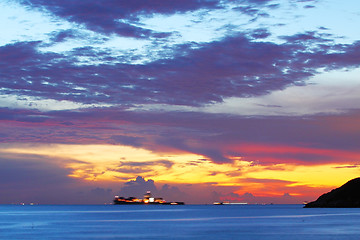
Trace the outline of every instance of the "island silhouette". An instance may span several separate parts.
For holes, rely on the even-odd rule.
[[[360,177],[351,180],[346,183],[340,187],[333,190],[320,196],[316,201],[310,202],[305,205],[304,208],[360,208]]]

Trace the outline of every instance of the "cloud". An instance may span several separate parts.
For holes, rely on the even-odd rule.
[[[281,187],[275,191],[267,195],[260,194],[255,194],[248,192],[242,193],[244,194],[240,194],[233,192],[218,192],[216,191],[212,192],[212,199],[216,202],[244,203],[253,204],[301,204],[305,201],[309,201],[325,192],[329,191],[329,188],[313,188],[305,186],[299,186],[301,187],[286,188],[284,189],[291,191],[295,191],[295,195],[285,191],[282,195],[277,193],[281,192]],[[303,191],[302,194],[296,194],[300,189]],[[266,186],[272,186],[270,184]]]
[[[165,196],[165,199],[168,201],[185,201],[185,199],[189,198],[189,195],[180,190],[179,188],[175,186],[171,186],[168,184],[164,184],[161,188],[159,192],[159,193],[161,196]]]
[[[145,180],[143,177],[139,176],[135,178],[137,179],[136,180],[132,180],[128,182],[126,182],[124,187],[122,187],[120,191],[120,195],[126,197],[136,197],[141,198],[143,194],[144,194],[148,191],[150,191],[156,194],[157,193],[157,189],[155,185],[153,180],[149,179],[150,180]]]
[[[311,9],[317,7],[313,5],[307,5],[303,7],[306,9]]]
[[[41,42],[26,42],[11,44],[0,47],[0,56],[3,60],[0,66],[3,76],[0,81],[3,87],[0,93],[45,98],[43,99],[66,100],[86,104],[100,103],[107,104],[120,104],[126,106],[137,104],[162,104],[196,106],[217,102],[222,102],[224,98],[237,97],[246,97],[263,95],[275,90],[280,90],[295,84],[304,84],[306,80],[322,68],[330,70],[346,68],[354,68],[359,66],[359,42],[352,44],[334,45],[327,39],[313,33],[286,36],[287,44],[277,44],[269,42],[254,42],[244,35],[228,37],[216,42],[197,44],[195,50],[192,44],[184,44],[173,50],[173,58],[157,60],[143,65],[128,64],[104,61],[102,65],[82,65],[76,64],[77,58],[85,56],[101,61],[112,56],[109,52],[91,47],[78,48],[65,55],[41,52],[37,49]],[[267,37],[268,33],[263,29],[256,29],[251,35],[256,38]]]
[[[114,0],[105,2],[98,0],[89,2],[65,0],[57,0],[50,2],[42,0],[31,0],[29,1],[19,1],[23,4],[33,8],[45,9],[56,16],[69,20],[67,21],[83,24],[89,29],[93,31],[105,34],[110,34],[115,33],[122,36],[137,38],[162,37],[157,33],[152,31],[138,26],[137,22],[139,17],[155,14],[171,14],[179,12],[184,12],[196,10],[202,8],[208,9],[217,8],[219,0],[181,0],[167,1],[157,0],[149,2],[145,0],[137,1],[122,1]]]
[[[284,193],[283,198],[287,199],[291,199],[293,197],[288,193]]]
[[[77,48],[67,54],[57,54],[39,51],[42,42],[19,42],[0,47],[0,56],[3,61],[0,66],[3,76],[0,81],[3,87],[1,93],[57,100],[66,100],[86,104],[100,103],[107,104],[120,104],[126,106],[137,104],[162,104],[196,106],[222,101],[227,98],[234,97],[246,97],[262,95],[294,85],[305,84],[306,80],[323,68],[330,70],[346,68],[354,68],[360,66],[359,55],[360,43],[356,42],[352,44],[335,44],[330,40],[328,35],[312,32],[308,32],[282,37],[286,42],[282,44],[251,40],[268,37],[271,33],[266,29],[262,28],[243,34],[225,37],[219,41],[199,44],[184,44],[175,46],[172,50],[172,58],[161,59],[144,64],[130,64],[120,63],[112,57],[111,52],[93,47],[88,47]],[[104,62],[100,65],[79,65],[77,60],[84,57]],[[58,41],[74,34],[73,31],[66,31],[56,37]]]
[[[121,161],[119,165],[117,167],[108,169],[109,171],[113,171],[121,173],[132,174],[132,175],[137,174],[142,174],[150,172],[153,172],[157,167],[161,167],[166,169],[170,169],[173,165],[174,163],[168,160],[158,160],[154,161],[148,161],[144,162],[134,161]]]
[[[260,29],[255,29],[255,30],[250,32],[252,38],[253,37],[255,39],[261,39],[269,37],[271,34],[267,29],[263,28],[258,28]]]
[[[56,43],[63,42],[67,40],[68,39],[81,37],[81,36],[78,31],[77,31],[73,29],[68,29],[66,30],[62,30],[58,32],[55,32],[51,33],[52,36],[50,40],[51,42]]]
[[[328,116],[316,116],[303,118],[291,117],[256,117],[251,118],[233,115],[187,112],[139,112],[108,108],[110,109],[88,109],[80,111],[56,111],[44,113],[28,110],[1,109],[4,127],[0,131],[4,138],[0,138],[1,142],[22,142],[84,144],[117,144],[143,148],[157,153],[191,153],[202,155],[211,160],[218,163],[224,163],[239,157],[249,161],[255,161],[261,164],[283,163],[302,164],[307,165],[329,163],[356,163],[359,156],[357,142],[360,141],[358,132],[360,131],[358,123],[360,116],[358,112],[354,111],[346,115]],[[134,166],[123,166],[119,170],[126,171],[146,169]],[[44,116],[44,121],[31,121],[38,115]],[[120,136],[118,142],[114,141],[114,136]],[[154,164],[165,165],[155,160]],[[72,124],[62,124],[70,121]],[[106,116],[105,121],[102,116]],[[122,126],[120,130],[117,126]]]
[[[156,161],[138,162],[130,162],[132,161],[125,162],[121,162],[121,166],[139,167],[141,167],[154,166],[159,165],[163,166],[167,168],[171,168],[173,164],[174,163],[168,160],[158,160]]]
[[[240,7],[233,8],[233,9],[241,12],[242,13],[252,16],[256,16],[259,12],[259,9],[251,7],[252,6],[244,6]]]
[[[356,164],[352,165],[339,166],[333,167],[336,168],[340,169],[343,168],[360,168],[360,164]]]
[[[1,162],[1,168],[0,181],[3,187],[14,188],[20,187],[33,189],[40,185],[40,186],[47,187],[54,186],[54,184],[62,185],[63,184],[69,184],[73,181],[67,177],[71,172],[71,169],[61,168],[55,163],[48,162],[46,157],[38,155],[19,154],[15,154],[2,152],[0,160]]]
[[[127,145],[136,147],[140,147],[142,146],[141,141],[142,143],[142,138],[140,137],[136,137],[120,135],[113,135],[115,136],[111,136],[111,140],[112,139],[117,143],[124,145]]]
[[[327,34],[323,34],[313,31],[308,31],[304,33],[300,33],[290,36],[281,36],[280,39],[284,39],[288,41],[288,42],[297,43],[303,43],[301,44],[308,43],[313,43],[318,44],[322,42],[329,42],[333,41],[325,37],[329,37],[332,36]]]
[[[112,189],[108,188],[106,189],[98,187],[90,190],[91,194],[97,195],[98,197],[98,195],[103,197],[104,196],[110,196],[112,193]]]
[[[273,183],[280,184],[288,185],[293,184],[297,182],[283,180],[277,179],[267,179],[251,178],[245,178],[247,179],[242,179],[242,182],[256,183],[271,184],[275,184]]]
[[[81,185],[81,181],[68,177],[71,174],[72,170],[63,166],[63,162],[72,160],[52,158],[44,156],[32,154],[21,154],[1,152],[0,163],[0,186],[2,190],[1,195],[0,203],[4,204],[15,203],[19,203],[25,201],[29,201],[37,203],[65,203],[76,202],[75,192],[74,188]],[[69,193],[68,200],[65,195]]]
[[[159,189],[155,186],[155,182],[151,179],[145,180],[143,177],[139,176],[135,179],[137,180],[132,180],[128,182],[126,182],[124,187],[122,187],[120,191],[120,195],[126,197],[134,196],[135,197],[142,198],[144,194],[148,191],[152,191],[151,192],[154,197],[161,197],[165,199],[167,201],[184,201],[184,199],[188,196],[177,187],[166,184],[165,184]]]

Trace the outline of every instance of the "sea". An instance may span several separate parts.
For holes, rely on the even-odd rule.
[[[345,208],[341,209],[332,208],[303,208],[303,205],[134,205],[16,205],[0,205],[0,240],[21,240],[34,239],[38,240],[55,239],[63,240],[68,239],[80,240],[99,239],[200,239],[204,240],[215,239],[242,239],[246,240],[257,239],[265,240],[294,239],[339,240],[337,239],[360,240],[360,209]]]

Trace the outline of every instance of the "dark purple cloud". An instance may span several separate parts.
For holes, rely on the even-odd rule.
[[[26,154],[13,154],[1,153],[0,162],[1,162],[0,175],[0,182],[3,187],[10,188],[36,188],[36,186],[40,185],[48,187],[52,187],[59,183],[63,184],[65,183],[69,184],[73,181],[66,176],[71,173],[71,169],[59,168],[56,163],[47,162],[45,157],[36,155]]]
[[[307,5],[303,7],[306,9],[311,9],[317,7],[313,5]]]
[[[319,1],[320,0],[295,0],[295,2],[306,3],[315,3]]]
[[[139,161],[133,162],[122,162],[120,163],[120,167],[126,166],[135,167],[140,167],[155,166],[157,165],[166,167],[167,168],[171,168],[173,164],[173,162],[168,160],[156,160],[156,161],[138,162]]]
[[[138,174],[142,174],[150,172],[154,172],[154,167],[155,167],[159,166],[164,168],[169,169],[173,166],[173,162],[168,160],[157,160],[153,161],[140,162],[136,161],[121,161],[120,163],[117,167],[109,169],[107,170],[123,173],[135,175]]]
[[[179,12],[185,12],[200,9],[210,9],[217,8],[219,4],[219,0],[172,0],[170,1],[156,0],[149,1],[145,0],[140,0],[124,1],[120,0],[100,1],[102,0],[86,1],[58,0],[53,1],[39,0],[32,0],[28,1],[19,1],[32,8],[46,9],[55,15],[73,22],[84,24],[87,28],[96,32],[107,34],[115,33],[125,37],[144,38],[154,37],[159,38],[164,37],[162,33],[155,32],[134,25],[137,21],[139,16],[157,14],[171,14]]]
[[[64,30],[59,32],[55,32],[50,35],[52,36],[50,40],[55,43],[63,42],[67,40],[68,39],[80,37],[82,36],[75,30],[73,29],[67,29],[69,30]]]
[[[144,16],[151,16],[155,14],[172,14],[200,10],[208,10],[220,8],[224,8],[227,4],[235,5],[234,9],[244,14],[254,17],[250,22],[254,22],[259,17],[268,17],[270,16],[265,10],[277,8],[280,4],[273,4],[271,0],[227,0],[223,1],[217,0],[176,0],[166,1],[158,0],[148,1],[144,0],[128,1],[117,0],[103,1],[99,0],[91,1],[87,1],[55,0],[51,1],[41,0],[19,0],[19,2],[31,8],[35,8],[48,11],[54,15],[72,22],[83,24],[89,29],[93,31],[109,35],[114,33],[125,37],[142,38],[168,38],[173,33],[165,32],[157,32],[141,27],[141,23],[139,23],[139,17]],[[67,32],[60,32],[53,40],[60,41],[68,37],[73,35],[73,33]],[[305,1],[309,3],[315,1]]]
[[[131,180],[125,183],[124,187],[122,187],[120,191],[120,195],[126,197],[135,197],[142,198],[144,194],[148,191],[152,191],[155,195],[157,193],[157,189],[152,179],[145,180],[143,177],[139,176],[135,180]]]
[[[256,29],[250,33],[250,36],[254,38],[255,39],[261,39],[269,37],[271,34],[267,29],[263,28],[258,28],[260,29]]]
[[[294,43],[294,42],[299,43],[309,43],[318,44],[324,42],[331,42],[332,40],[326,38],[326,37],[330,37],[330,35],[319,33],[312,31],[308,31],[308,32],[296,34],[291,36],[283,36],[279,38],[284,39],[288,41]]]
[[[233,10],[235,10],[242,14],[252,17],[253,18],[248,21],[251,22],[255,22],[258,18],[263,17],[268,18],[266,17],[270,17],[270,14],[265,10],[272,9],[278,8],[279,4],[269,4],[273,1],[271,0],[242,0],[238,1],[227,1],[232,4],[237,4],[238,6],[233,7]]]
[[[240,4],[244,5],[261,6],[265,5],[272,2],[274,0],[226,0],[225,2]]]
[[[44,122],[28,121],[29,116],[35,117],[41,113],[34,111],[26,111],[5,109],[3,116],[10,116],[3,119],[4,128],[0,128],[1,142],[23,142],[83,144],[115,144],[114,139],[118,138],[118,144],[144,148],[156,152],[184,152],[202,155],[215,162],[221,163],[230,161],[229,156],[246,157],[245,159],[265,164],[272,163],[285,163],[289,162],[307,164],[319,164],[327,162],[354,162],[356,157],[350,154],[358,152],[358,144],[360,140],[358,124],[360,117],[359,113],[353,112],[347,115],[331,116],[316,116],[304,118],[281,117],[251,118],[221,114],[214,114],[187,112],[137,112],[109,108],[111,109],[88,109],[81,111],[55,111],[46,113]],[[147,166],[122,166],[120,170],[139,174],[145,172],[150,165],[143,163]],[[249,151],[246,146],[250,144],[259,147],[255,152]],[[13,121],[13,117],[23,113],[22,121]],[[349,156],[340,156],[336,151],[349,152]],[[274,151],[265,150],[260,147],[273,147]],[[342,126],[345,121],[348,129]],[[332,149],[336,152],[323,152]],[[71,124],[62,124],[66,122],[71,122]],[[288,149],[293,146],[297,149]],[[135,172],[136,168],[140,172]]]
[[[65,197],[67,193],[71,192],[71,195],[75,193],[73,186],[79,185],[80,181],[68,177],[72,170],[59,165],[59,161],[64,161],[64,159],[48,158],[47,157],[33,154],[21,154],[1,152],[0,161],[0,185],[1,193],[0,204],[20,203],[24,201],[38,203],[70,203],[74,200],[73,196],[68,197],[68,201]]]
[[[38,52],[39,42],[25,42],[6,45],[0,48],[1,93],[61,100],[68,100],[83,103],[103,103],[129,105],[135,104],[156,103],[197,106],[213,102],[219,102],[228,97],[242,97],[262,95],[274,90],[278,90],[294,84],[303,84],[321,68],[329,69],[352,68],[360,65],[360,45],[358,41],[353,44],[335,44],[328,40],[326,35],[309,32],[292,36],[283,37],[287,42],[283,44],[279,44],[268,42],[252,42],[251,39],[266,37],[269,33],[264,29],[256,29],[248,38],[244,35],[229,37],[217,42],[197,44],[195,50],[193,44],[181,45],[174,49],[172,58],[161,59],[145,64],[138,65],[119,63],[114,63],[110,53],[89,47],[79,48],[66,55]],[[105,62],[100,65],[77,65],[79,55]]]
[[[32,202],[36,204],[98,204],[111,203],[113,196],[112,189],[108,187],[100,187],[98,182],[89,183],[79,179],[68,177],[74,170],[68,167],[64,167],[66,163],[83,163],[76,160],[59,158],[33,154],[29,154],[9,153],[1,151],[0,158],[0,185],[1,193],[0,204],[17,204],[24,203],[28,204]]]
[[[137,147],[141,147],[142,145],[141,141],[144,139],[140,137],[127,136],[121,135],[115,135],[110,138],[113,139],[115,143],[123,145],[125,145]]]
[[[256,17],[258,13],[259,15],[260,10],[257,8],[256,8],[249,6],[239,6],[241,7],[232,8],[235,10],[239,11],[244,14],[255,17],[255,15]]]
[[[106,189],[99,187],[95,188],[90,190],[91,194],[92,194],[103,197],[104,196],[108,196],[110,200],[112,196],[112,189],[108,188]]]
[[[28,110],[24,109],[15,111],[13,109],[5,108],[0,108],[0,120],[12,121],[25,122],[43,122],[46,120],[47,116],[39,111],[33,110]]]
[[[338,169],[345,168],[360,168],[360,164],[357,164],[353,165],[341,166],[333,167]]]

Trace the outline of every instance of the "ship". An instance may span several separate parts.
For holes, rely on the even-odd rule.
[[[233,202],[225,201],[223,202],[214,202],[213,205],[246,205],[249,203],[245,202]]]
[[[134,197],[130,197],[124,198],[126,197],[115,196],[114,200],[113,201],[114,205],[184,205],[184,202],[177,202],[179,201],[172,202],[168,202],[166,201],[162,198],[156,198],[152,197],[150,190],[149,192],[148,190],[146,194],[144,194],[144,198],[142,199]]]

